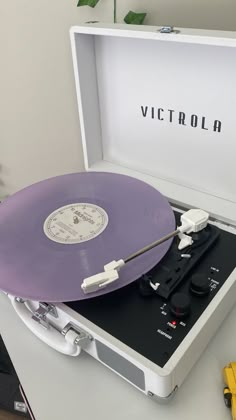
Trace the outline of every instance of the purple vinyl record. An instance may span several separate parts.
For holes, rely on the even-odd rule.
[[[98,292],[84,294],[81,288],[83,279],[96,274],[104,270],[104,265],[114,260],[124,259],[134,252],[171,232],[175,229],[175,220],[173,212],[168,202],[156,189],[141,181],[131,177],[111,173],[95,172],[86,172],[59,176],[37,183],[18,192],[10,197],[0,205],[0,289],[15,296],[39,301],[58,302],[86,299],[116,290],[134,281],[158,263],[170,247],[170,240],[128,263],[120,270],[120,276],[117,281]]]

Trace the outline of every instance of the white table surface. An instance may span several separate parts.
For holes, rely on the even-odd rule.
[[[222,378],[222,367],[229,362],[236,359],[236,309],[235,307],[223,324],[214,338],[177,393],[174,399],[167,405],[159,405],[89,356],[82,352],[80,356],[75,358],[62,355],[53,350],[36,338],[24,325],[15,313],[6,295],[0,295],[0,331],[11,358],[35,416],[37,420],[68,420],[72,419],[99,420],[109,419],[116,420],[168,420],[231,420],[230,410],[225,407],[222,392],[224,384]]]

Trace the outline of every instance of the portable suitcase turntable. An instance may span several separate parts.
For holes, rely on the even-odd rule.
[[[233,106],[236,96],[236,87],[234,83],[236,58],[233,53],[236,46],[235,33],[189,30],[180,29],[169,33],[155,27],[136,27],[124,25],[86,25],[71,28],[71,42],[86,172],[57,177],[32,185],[8,198],[0,207],[0,287],[9,297],[17,313],[31,330],[48,345],[65,354],[77,356],[82,349],[128,381],[144,393],[159,400],[169,400],[181,384],[235,302],[236,278],[236,193],[234,169],[235,151]]]

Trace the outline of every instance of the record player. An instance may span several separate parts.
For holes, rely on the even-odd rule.
[[[144,393],[157,400],[168,401],[180,386],[235,302],[236,278],[236,216],[236,192],[233,173],[235,152],[234,131],[234,120],[229,110],[229,99],[234,100],[236,87],[233,83],[236,60],[232,53],[236,45],[235,33],[188,30],[181,29],[168,33],[156,27],[136,27],[124,25],[87,25],[71,28],[71,42],[86,172],[60,176],[32,185],[8,198],[0,207],[0,287],[9,297],[15,310],[31,331],[58,352],[77,357],[82,349]]]

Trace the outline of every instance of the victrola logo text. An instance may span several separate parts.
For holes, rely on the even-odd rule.
[[[167,109],[155,107],[145,106],[141,106],[141,113],[142,117],[147,118],[156,119],[162,122],[166,121],[172,124],[176,124],[182,126],[187,126],[204,130],[209,130],[220,133],[222,129],[222,122],[219,120],[211,120],[204,116],[200,116],[195,114],[188,114],[184,112],[180,111],[176,111],[173,109]]]

